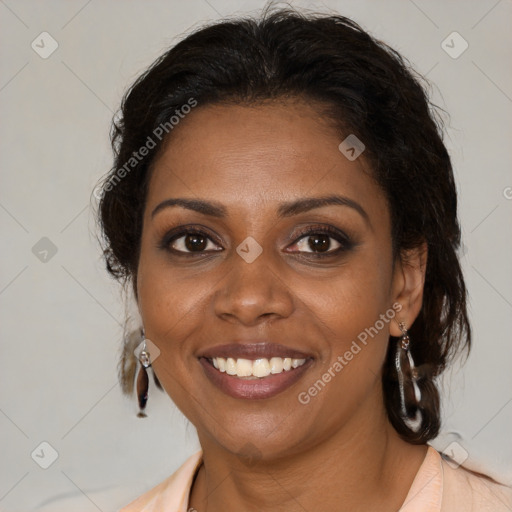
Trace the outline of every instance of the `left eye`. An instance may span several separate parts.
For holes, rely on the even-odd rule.
[[[301,252],[324,253],[333,252],[342,247],[342,244],[334,236],[324,233],[311,233],[301,237],[296,244],[298,248]],[[311,251],[306,250],[311,248]]]

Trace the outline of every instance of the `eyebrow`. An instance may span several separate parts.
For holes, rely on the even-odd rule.
[[[359,213],[367,223],[371,226],[370,220],[368,214],[360,204],[353,200],[347,197],[338,195],[330,195],[328,196],[303,198],[289,202],[281,203],[276,211],[279,218],[286,218],[318,208],[326,206],[334,205],[350,207]],[[219,218],[223,218],[227,216],[227,209],[220,203],[198,199],[182,198],[169,198],[158,204],[151,213],[152,218],[159,212],[164,209],[177,206],[197,212],[206,215]]]

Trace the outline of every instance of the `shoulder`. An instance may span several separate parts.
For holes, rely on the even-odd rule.
[[[472,470],[463,466],[458,466],[452,462],[440,456],[443,475],[443,487],[442,512],[462,511],[483,512],[504,512],[512,510],[512,487],[501,483],[484,474]]]
[[[512,488],[499,482],[484,474],[474,471],[475,465],[471,468],[458,465],[453,460],[443,458],[439,452],[430,445],[424,460],[415,478],[400,512],[512,512]]]
[[[202,460],[202,451],[200,450],[189,457],[177,471],[154,487],[118,511],[121,512],[159,512],[163,510],[172,510],[176,512],[186,511],[188,506],[188,501],[191,484],[195,473]]]

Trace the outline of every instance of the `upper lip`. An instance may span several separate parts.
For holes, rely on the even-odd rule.
[[[200,353],[198,357],[203,357],[211,359],[219,357],[228,358],[228,357],[237,358],[253,359],[279,357],[284,358],[288,357],[296,359],[304,359],[311,358],[311,355],[293,348],[288,347],[280,344],[268,342],[255,342],[241,341],[228,344],[219,345],[205,349]]]

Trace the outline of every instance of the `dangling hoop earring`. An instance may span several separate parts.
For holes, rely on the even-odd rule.
[[[416,368],[411,354],[409,349],[410,341],[404,321],[398,324],[402,334],[397,343],[397,347],[395,359],[399,385],[401,413],[404,422],[412,431],[417,432],[421,426],[422,420],[422,416],[419,405],[421,401],[421,392],[417,383],[418,377],[418,372]],[[413,417],[408,414],[407,410],[405,394],[405,386],[404,363],[408,364],[409,368],[408,374],[410,375],[411,382],[414,392],[415,402],[415,413]]]
[[[138,357],[141,366],[140,367],[136,382],[137,396],[139,407],[138,417],[148,417],[144,410],[147,404],[148,396],[149,380],[146,368],[151,367],[151,360],[149,351],[147,347],[144,328],[142,328],[141,331],[143,347]],[[163,389],[155,373],[153,367],[153,377],[156,385],[159,389]]]

